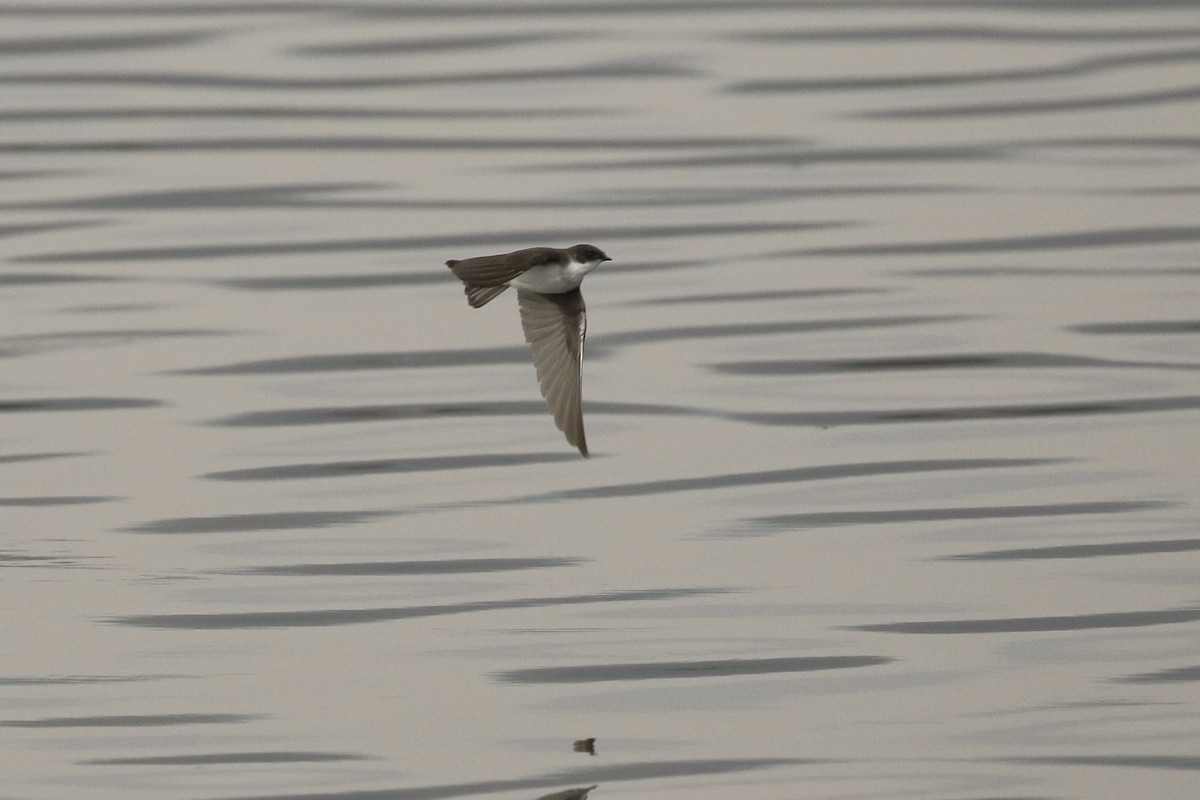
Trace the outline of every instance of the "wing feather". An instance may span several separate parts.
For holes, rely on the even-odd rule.
[[[506,254],[475,257],[462,260],[450,260],[445,263],[466,285],[486,287],[502,285],[525,272],[531,268],[560,258],[559,252],[551,248],[531,248]]]
[[[581,293],[578,289],[561,294],[547,294],[518,290],[519,306],[525,337],[531,348],[541,391],[553,415],[556,424],[571,445],[577,447],[584,456],[588,455],[582,416],[581,370],[586,330],[586,311]]]

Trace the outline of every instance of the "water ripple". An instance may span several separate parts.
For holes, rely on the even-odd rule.
[[[710,364],[709,369],[726,374],[764,376],[911,371],[985,368],[994,369],[1129,368],[1200,369],[1200,364],[1183,364],[1168,362],[1147,362],[1115,360],[1072,355],[1031,352],[988,352],[980,353],[946,354],[853,359],[809,360],[801,359],[775,360],[751,360]],[[1195,329],[1200,332],[1200,323],[1195,323]]]
[[[1000,469],[1063,463],[1055,459],[934,459],[832,464],[750,472],[726,473],[700,477],[593,486],[522,497],[512,502],[551,501],[642,496],[689,491],[697,491],[788,483],[931,472]]]
[[[821,257],[923,255],[989,253],[1008,253],[1016,251],[1029,251],[1115,247],[1150,246],[1200,242],[1200,226],[1157,226],[1153,227],[1116,228],[1048,234],[939,241],[890,243],[811,248],[788,251],[776,255],[788,257],[817,256]]]
[[[499,247],[557,240],[652,239],[817,230],[846,226],[840,222],[806,223],[783,221],[778,222],[722,223],[698,223],[682,225],[652,225],[539,229],[477,233],[328,240],[176,246],[57,252],[13,257],[11,261],[24,263],[75,262],[151,261],[238,258],[304,254],[368,252],[390,252],[399,250],[464,248],[479,246]]]
[[[103,347],[138,343],[143,341],[170,338],[212,337],[232,335],[232,331],[201,329],[113,329],[104,330],[0,336],[0,358],[12,358],[71,349]]]
[[[774,528],[803,529],[850,525],[872,525],[917,522],[1002,519],[1124,513],[1173,507],[1174,504],[1162,501],[1096,501],[1092,502],[999,506],[919,508],[915,509],[861,510],[841,512],[810,512],[756,517],[745,521],[753,525]]]
[[[245,426],[254,427],[337,424],[368,422],[443,419],[449,417],[505,416],[544,416],[545,404],[538,401],[494,401],[473,403],[403,404],[282,409],[244,413],[211,421],[210,425],[238,427]],[[705,412],[689,407],[647,404],[601,402],[587,403],[588,414],[649,415],[693,415]]]
[[[1117,682],[1126,683],[1151,684],[1200,681],[1200,665],[1174,668],[1145,673],[1134,674],[1117,679]]]
[[[595,782],[589,786],[594,789],[598,782],[649,781],[727,774],[789,766],[828,764],[828,760],[791,758],[703,758],[705,759],[616,763],[576,768],[524,778],[482,781],[467,783],[388,788],[371,790],[357,789],[324,792],[317,794],[256,795],[233,798],[223,796],[223,800],[447,800],[470,796],[532,791]],[[543,797],[538,800],[571,800],[580,790],[568,789]]]
[[[20,154],[32,153],[193,152],[201,151],[368,150],[434,151],[475,150],[490,152],[498,150],[538,151],[557,150],[661,150],[702,149],[779,144],[789,141],[781,139],[657,138],[630,139],[573,137],[559,138],[510,137],[506,138],[406,137],[375,135],[310,135],[303,136],[142,139],[67,141],[18,141],[0,142],[0,153]]]
[[[47,398],[0,400],[0,414],[13,413],[67,412],[107,410],[140,409],[164,406],[162,401],[145,398],[95,397],[75,397],[73,398]]]
[[[45,452],[23,453],[4,455],[0,455],[0,465],[23,462],[76,457],[94,455],[94,453],[82,451],[63,451],[61,452]]]
[[[1026,114],[1062,113],[1186,102],[1191,102],[1200,97],[1200,87],[1190,86],[1176,89],[1042,100],[1009,101],[936,106],[922,106],[858,112],[851,116],[860,118],[887,119],[924,119]]]
[[[763,425],[831,427],[849,425],[894,424],[1035,418],[1048,417],[1070,417],[1182,411],[1200,409],[1200,396],[1167,397],[1029,404],[1019,403],[1005,405],[861,411],[807,412],[750,412],[724,414],[728,418]]]
[[[156,520],[125,528],[126,532],[164,534],[234,533],[241,532],[313,529],[357,524],[394,515],[394,512],[371,510],[355,511],[295,511],[171,518]]]
[[[1167,335],[1200,333],[1200,320],[1148,320],[1137,321],[1094,323],[1071,326],[1066,330],[1095,335]]]
[[[313,105],[228,105],[160,106],[118,108],[100,107],[0,109],[0,121],[15,122],[71,122],[153,120],[197,120],[220,119],[277,121],[325,119],[348,120],[420,120],[531,119],[552,118],[564,115],[584,117],[604,114],[604,108],[558,107],[534,107],[530,106],[442,108],[430,107],[380,108]]]
[[[814,657],[780,657],[774,658],[610,664],[519,669],[497,673],[495,677],[502,682],[530,684],[576,683],[720,677],[805,672],[878,666],[896,660],[881,656],[818,656]]]
[[[476,558],[388,562],[314,563],[256,567],[237,570],[236,574],[249,574],[279,576],[351,576],[355,577],[376,576],[414,576],[456,574],[473,574],[570,566],[584,563],[585,559],[561,557],[543,557],[539,558]]]
[[[0,277],[0,286],[28,286],[121,281],[119,277],[63,273],[2,273]]]
[[[175,714],[130,715],[109,715],[70,717],[55,717],[21,720],[0,720],[0,727],[27,728],[137,728],[187,725],[244,723],[261,718],[253,715],[200,713],[179,713]]]
[[[707,595],[728,591],[714,588],[690,588],[617,591],[594,594],[511,599],[422,606],[354,609],[321,609],[297,611],[283,611],[142,615],[109,618],[110,622],[130,626],[161,629],[212,630],[341,626],[491,611],[616,602],[663,600]]]
[[[923,621],[847,626],[847,630],[913,634],[986,634],[1073,631],[1114,628],[1128,628],[1187,623],[1200,621],[1200,608],[1189,607],[1162,610],[1012,618]]]
[[[584,35],[594,38],[596,33],[538,31],[534,33],[489,33],[485,35],[466,35],[393,38],[346,42],[335,44],[307,45],[291,47],[288,52],[300,55],[352,57],[367,56],[371,57],[382,56],[402,57],[415,53],[425,54],[459,50],[465,50],[474,53],[478,50],[507,47],[520,44],[539,43],[562,37],[572,37]]]
[[[19,37],[0,40],[0,57],[27,56],[41,56],[170,47],[181,47],[213,39],[221,34],[217,31],[181,31],[134,34],[105,34],[78,36]]]
[[[923,25],[898,25],[825,28],[818,27],[790,30],[757,30],[731,34],[729,38],[744,41],[784,43],[832,42],[847,41],[853,42],[955,40],[979,40],[993,42],[1126,42],[1188,38],[1200,38],[1200,29],[1182,27],[1178,28],[1122,28],[1118,30],[1102,28],[1068,28],[1016,27],[986,24],[966,25],[943,24]]]
[[[82,765],[141,766],[193,766],[261,764],[294,764],[368,760],[368,756],[356,754],[306,751],[267,751],[263,752],[207,753],[166,756],[128,757],[81,760],[74,763]]]
[[[457,456],[442,456],[295,464],[219,471],[205,474],[200,477],[213,480],[238,481],[287,480],[420,472],[505,467],[577,461],[577,455],[563,453],[498,453]]]
[[[696,77],[700,74],[691,68],[661,64],[635,63],[619,64],[606,63],[577,67],[495,70],[423,75],[410,74],[368,77],[276,77],[206,73],[136,71],[40,72],[13,72],[5,75],[6,84],[14,86],[55,87],[152,87],[160,89],[214,89],[260,91],[325,91],[338,92],[463,84],[468,85],[555,81],[577,81]]]
[[[528,347],[515,345],[510,347],[477,348],[464,350],[436,350],[335,354],[266,359],[175,371],[174,374],[197,375],[279,374],[339,371],[382,370],[524,363],[529,360]],[[589,359],[603,359],[606,347],[680,340],[809,333],[956,322],[970,317],[961,316],[908,316],[904,317],[876,317],[668,327],[597,335],[589,339]]]
[[[1200,757],[1187,755],[1169,755],[1115,754],[1090,756],[1085,755],[1045,756],[1031,756],[988,759],[995,763],[1009,763],[1027,766],[1040,765],[1122,767],[1194,771],[1200,769]]]
[[[944,560],[981,561],[993,561],[1055,559],[1066,558],[1070,559],[1172,553],[1200,551],[1200,539],[1174,539],[1170,540],[1143,540],[1094,544],[1081,544],[995,550],[947,556]]]
[[[973,85],[996,83],[1014,83],[1055,79],[1083,77],[1118,69],[1179,62],[1194,62],[1200,59],[1200,49],[1181,49],[1095,57],[1075,61],[1058,66],[973,72],[964,71],[913,75],[885,75],[821,79],[800,79],[778,78],[743,81],[728,85],[724,90],[733,93],[759,93],[901,89]]]
[[[24,507],[29,508],[83,505],[110,502],[121,499],[120,497],[107,496],[65,495],[67,496],[34,496],[0,497],[0,507]]]

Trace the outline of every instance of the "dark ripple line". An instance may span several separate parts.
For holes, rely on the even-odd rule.
[[[1008,161],[1012,159],[1012,144],[992,144],[988,145],[945,145],[933,146],[840,148],[731,153],[723,154],[597,161],[578,161],[520,167],[521,171],[541,172],[546,171],[585,171],[590,170],[699,168],[741,166],[780,166],[794,169],[814,165],[834,164],[913,163],[960,161]]]
[[[396,512],[371,510],[352,511],[314,511],[272,512],[159,519],[122,529],[127,532],[163,534],[190,534],[312,529],[358,524],[395,515]]]
[[[81,330],[65,332],[6,336],[0,336],[0,358],[14,358],[51,351],[75,348],[100,347],[121,344],[136,343],[151,339],[230,336],[234,331],[205,329],[109,329],[105,330]]]
[[[973,319],[967,315],[910,315],[770,322],[665,327],[592,336],[589,346],[619,346],[642,343],[703,338],[725,338],[731,336],[761,336],[765,335],[807,333],[932,324],[942,324]]]
[[[1193,150],[1200,148],[1200,137],[1180,136],[1095,136],[1058,139],[1033,140],[1021,143],[1022,147],[1059,149],[1084,148],[1166,149]]]
[[[61,54],[68,53],[87,53],[117,50],[121,51],[169,47],[182,47],[217,38],[222,33],[218,31],[181,31],[138,34],[102,34],[86,36],[37,36],[0,39],[0,57]]]
[[[1200,241],[1200,226],[1161,226],[1154,227],[1121,228],[1026,236],[996,237],[929,242],[908,242],[811,248],[788,251],[776,255],[786,257],[809,257],[924,255],[984,253],[1007,253],[1015,251],[1027,251],[1192,243]]]
[[[23,720],[0,720],[0,727],[27,728],[60,728],[157,727],[182,725],[243,723],[263,718],[257,715],[228,714],[183,713],[177,714],[131,715],[108,715],[69,717],[58,717]]]
[[[1141,28],[1132,30],[1027,28],[992,25],[901,25],[785,30],[751,31],[733,34],[729,38],[734,40],[768,42],[884,41],[961,40],[972,39],[990,41],[1074,41],[1123,42],[1200,37],[1200,29],[1176,28]]]
[[[647,14],[705,12],[730,12],[796,10],[796,0],[582,0],[568,4],[543,2],[506,3],[499,5],[488,2],[446,4],[429,2],[417,4],[390,5],[373,2],[333,3],[315,0],[282,4],[245,0],[216,7],[210,4],[182,2],[169,4],[134,2],[106,4],[100,7],[74,4],[46,3],[6,4],[0,7],[0,16],[37,17],[51,16],[112,18],[126,16],[211,16],[218,11],[222,15],[294,15],[298,13],[343,14],[365,19],[539,16],[556,15],[587,16],[602,14]],[[988,8],[1013,11],[1120,11],[1129,9],[1128,3],[1121,0],[994,0]],[[807,9],[896,11],[895,0],[814,0],[803,5]],[[1137,4],[1140,9],[1193,9],[1192,0],[1143,0]],[[942,0],[922,5],[926,8],[978,11],[979,5],[971,0]]]
[[[278,576],[350,576],[355,577],[378,576],[414,576],[456,574],[472,574],[572,566],[584,563],[585,559],[562,557],[543,557],[539,558],[476,558],[385,562],[317,563],[265,566],[236,570],[235,574],[248,574]]]
[[[843,629],[877,632],[915,634],[981,634],[1073,631],[1097,629],[1142,627],[1172,624],[1182,624],[1200,621],[1200,608],[1180,608],[1163,610],[1035,617],[925,621],[848,626]]]
[[[1159,368],[1192,370],[1200,368],[1200,364],[1126,361],[1061,354],[1030,352],[986,352],[980,353],[945,354],[859,359],[806,360],[800,359],[723,362],[706,365],[718,373],[739,375],[772,376],[900,371],[915,371],[969,368],[1037,369],[1046,368]],[[1200,323],[1195,323],[1196,332],[1200,332]]]
[[[848,525],[868,525],[912,522],[1002,519],[1124,513],[1173,507],[1172,503],[1160,501],[1099,501],[1093,502],[943,508],[893,509],[874,511],[813,512],[756,517],[746,520],[750,524],[779,528],[815,528]]]
[[[383,370],[525,363],[529,360],[528,347],[513,346],[456,350],[438,350],[333,354],[267,359],[174,371],[169,374],[202,375],[280,374],[337,371]],[[690,326],[642,330],[593,336],[589,344],[589,359],[604,358],[609,347],[677,340],[806,333],[956,322],[966,318],[958,316],[914,316],[910,317],[882,317]]]
[[[773,484],[931,472],[1024,467],[1064,463],[1057,459],[990,459],[942,459],[834,464],[740,473],[727,473],[698,477],[585,487],[520,497],[513,501],[519,503],[573,499],[613,498]]]
[[[29,508],[70,506],[75,505],[87,505],[114,501],[122,498],[111,496],[98,496],[66,495],[64,496],[40,496],[0,497],[0,507],[22,507]]]
[[[335,424],[489,416],[544,416],[546,404],[536,401],[495,401],[482,403],[404,404],[302,408],[249,412],[209,421],[208,425],[237,427],[258,427]],[[704,413],[697,409],[679,406],[627,403],[589,402],[586,407],[589,414],[660,415],[691,415]]]
[[[615,602],[662,600],[722,593],[729,590],[710,588],[617,591],[597,594],[482,601],[454,604],[362,609],[322,609],[302,611],[276,611],[182,614],[138,615],[107,618],[108,622],[129,626],[162,629],[217,630],[341,626],[491,611]]]
[[[194,106],[160,106],[141,108],[115,108],[100,107],[0,110],[0,121],[27,122],[170,119],[213,119],[217,118],[287,120],[328,119],[369,119],[392,120],[415,119],[456,120],[503,118],[531,119],[569,115],[586,116],[603,114],[605,109],[574,107],[516,107],[498,108],[478,107],[457,109],[423,108],[388,109],[384,108],[329,106],[198,105]]]
[[[857,112],[852,117],[868,119],[932,119],[1004,115],[1060,113],[1134,107],[1193,101],[1200,96],[1200,87],[1188,87],[1178,89],[1103,95],[1099,96],[1065,98],[1054,100],[1033,100],[934,106],[921,106]]]
[[[218,471],[199,476],[210,480],[241,481],[290,480],[347,477],[370,475],[506,467],[578,461],[577,455],[561,453],[496,453],[458,456],[440,456],[292,464]]]
[[[992,266],[978,267],[948,267],[898,270],[898,274],[922,277],[986,278],[1005,277],[1057,277],[1066,276],[1093,279],[1103,279],[1113,276],[1151,277],[1200,276],[1200,267],[1151,267],[1119,268],[1100,267],[1096,268]]]
[[[297,78],[169,72],[102,72],[10,73],[5,76],[5,84],[17,86],[149,86],[159,88],[189,88],[288,91],[350,91],[460,84],[484,84],[609,79],[636,79],[696,77],[702,74],[693,69],[679,66],[634,63],[630,64],[605,64],[577,67],[479,71],[449,74],[364,77]]]
[[[179,209],[183,210],[245,208],[285,208],[315,206],[335,206],[339,204],[338,199],[318,200],[323,196],[349,192],[387,189],[393,185],[381,182],[337,183],[304,183],[181,189],[120,193],[26,204],[4,204],[3,208],[111,211]]]
[[[887,294],[893,291],[885,288],[829,288],[821,289],[778,291],[725,292],[719,293],[683,295],[677,294],[637,301],[633,304],[650,306],[663,305],[721,303],[738,302],[754,302],[767,300],[820,299],[832,297],[859,296],[873,294]]]
[[[787,766],[829,764],[828,760],[788,758],[729,759],[705,759],[649,762],[631,762],[581,767],[526,778],[369,790],[355,790],[279,795],[257,795],[234,798],[224,797],[220,800],[447,800],[466,796],[495,794],[518,791],[524,792],[572,785],[632,781],[648,781],[725,774]]]
[[[0,153],[79,153],[318,150],[426,150],[449,151],[474,150],[486,151],[507,150],[530,151],[565,150],[675,150],[777,145],[787,141],[778,139],[709,139],[701,138],[655,139],[523,138],[498,138],[406,137],[370,135],[321,135],[323,136],[231,137],[200,139],[128,139],[104,141],[16,141],[0,142]]]
[[[803,196],[836,196],[954,192],[962,189],[951,186],[878,186],[824,187],[820,189],[754,189],[744,190],[716,189],[692,193],[625,193],[611,197],[591,194],[585,197],[551,197],[543,199],[479,198],[460,200],[438,200],[350,199],[340,196],[344,193],[392,188],[390,183],[310,183],[245,186],[124,193],[30,203],[0,203],[0,209],[37,210],[41,209],[110,211],[119,210],[266,208],[466,209],[515,208],[543,209],[616,207],[621,208],[735,204],[768,201]]]
[[[1181,396],[1177,397],[1144,398],[1104,401],[942,408],[835,412],[760,412],[723,414],[726,418],[758,425],[831,427],[852,425],[926,423],[1036,418],[1070,417],[1182,411],[1200,409],[1200,396]]]
[[[285,359],[263,359],[230,363],[226,365],[180,369],[169,374],[194,375],[283,374],[292,373],[361,371],[365,369],[404,369],[490,365],[501,363],[523,363],[529,360],[528,348],[515,345],[510,347],[463,350],[410,350],[393,353],[354,353],[296,356]],[[803,333],[949,323],[966,319],[962,317],[866,317],[849,319],[782,321],[778,323],[748,323],[725,325],[694,325],[607,334],[593,337],[588,354],[593,360],[605,356],[604,349],[621,345],[676,341],[680,339],[723,338],[734,336],[767,336],[779,333]]]
[[[1101,148],[1194,150],[1200,147],[1200,138],[1177,136],[1083,137],[1000,142],[988,144],[911,147],[835,148],[688,156],[597,161],[579,161],[519,167],[520,171],[577,171],[622,169],[711,168],[734,166],[777,166],[795,169],[813,165],[835,164],[912,163],[961,161],[966,162],[1008,162],[1025,151],[1045,149]]]
[[[141,409],[165,406],[162,401],[144,398],[128,398],[80,397],[78,398],[40,398],[34,399],[0,400],[0,414],[11,413],[68,412],[107,410]]]
[[[236,258],[324,253],[341,253],[486,246],[499,247],[559,240],[652,239],[722,235],[819,230],[846,226],[840,222],[804,223],[785,221],[746,223],[702,223],[683,225],[653,225],[539,229],[468,234],[458,234],[330,240],[227,244],[204,246],[174,246],[46,253],[9,259],[15,262],[38,263],[67,261],[91,262]]]
[[[99,276],[65,273],[0,273],[0,286],[26,286],[99,282],[111,282],[124,280],[123,278],[112,276]]]
[[[516,669],[493,674],[495,678],[505,683],[534,684],[575,683],[721,677],[806,672],[857,668],[891,663],[896,659],[880,656],[819,656],[815,657],[782,657],[774,658],[609,664]]]
[[[1200,665],[1161,670],[1153,672],[1135,674],[1116,679],[1115,682],[1126,683],[1149,684],[1184,682],[1200,681]]]
[[[95,453],[84,451],[60,451],[58,452],[45,452],[23,453],[4,455],[0,455],[0,466],[13,463],[21,463],[25,462],[77,457],[94,455]]]
[[[351,290],[368,288],[406,286],[421,286],[448,283],[444,275],[437,273],[399,273],[389,272],[348,274],[297,276],[293,275],[261,278],[237,278],[212,281],[211,285],[242,291],[306,291]]]
[[[69,230],[78,228],[93,227],[99,223],[87,222],[73,222],[36,223],[0,225],[0,238],[5,238],[50,232]]]
[[[994,762],[1009,763],[1024,765],[1093,766],[1128,768],[1140,768],[1200,771],[1200,757],[1189,755],[1182,756],[1172,755],[1118,755],[1098,755],[1034,756],[1012,757],[989,759]]]
[[[353,353],[291,357],[260,360],[174,371],[170,374],[193,375],[255,375],[345,371],[409,369],[525,363],[530,359],[528,348],[520,346],[460,350]]]
[[[134,676],[88,675],[17,677],[0,677],[0,686],[17,686],[84,685],[149,681],[180,677],[176,675],[164,674],[149,674]]]
[[[1190,334],[1200,333],[1200,320],[1149,320],[1145,321],[1117,322],[1094,323],[1071,326],[1066,330],[1095,335],[1159,335]]]
[[[1172,540],[1153,540],[1096,544],[1084,544],[995,550],[947,556],[941,560],[978,561],[996,561],[1102,557],[1190,552],[1200,550],[1200,539],[1176,539]]]
[[[198,766],[243,764],[312,763],[368,760],[367,756],[357,754],[310,751],[266,751],[264,752],[207,753],[167,756],[129,757],[81,760],[74,763],[81,765],[130,766]]]
[[[935,73],[908,75],[885,75],[820,79],[769,79],[742,81],[728,85],[724,91],[732,93],[759,93],[899,89],[1037,81],[1088,76],[1112,70],[1181,61],[1192,62],[1200,59],[1200,49],[1188,48],[1087,58],[1056,66],[1037,68],[999,70],[980,72]]]
[[[455,50],[467,50],[473,53],[486,49],[510,47],[514,45],[550,41],[560,37],[595,37],[593,32],[565,31],[557,32],[539,31],[535,33],[491,33],[484,35],[463,35],[376,39],[337,44],[297,46],[289,48],[288,52],[303,56],[401,56],[411,53],[437,53]]]

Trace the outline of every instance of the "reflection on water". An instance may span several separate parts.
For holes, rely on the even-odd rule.
[[[1188,3],[813,3],[717,0],[449,3],[82,3],[0,7],[0,209],[0,633],[0,737],[6,797],[393,800],[497,796],[573,800],[628,793],[698,797],[1183,797],[1192,795],[1200,738],[1197,561],[1198,342],[1200,13]],[[615,258],[590,277],[586,407],[593,459],[574,459],[551,434],[515,316],[471,316],[443,263],[449,256],[592,241]]]

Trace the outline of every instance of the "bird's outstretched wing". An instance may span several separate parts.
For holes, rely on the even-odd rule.
[[[586,332],[586,311],[581,292],[577,290],[559,294],[545,294],[518,289],[520,315],[526,340],[530,344],[541,391],[551,410],[557,426],[564,434],[568,442],[579,449],[584,456],[588,456],[582,416],[581,370]]]

